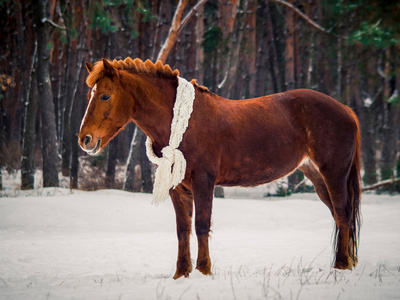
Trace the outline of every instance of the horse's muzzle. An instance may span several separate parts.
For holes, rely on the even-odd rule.
[[[80,145],[82,149],[83,150],[89,154],[91,155],[95,155],[99,153],[101,141],[101,138],[97,139],[97,141],[93,141],[93,139],[91,135],[86,135],[86,136],[80,139],[79,142]]]

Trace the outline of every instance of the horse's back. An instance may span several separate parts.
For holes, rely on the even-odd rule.
[[[320,155],[319,151],[336,151],[343,140],[350,140],[352,135],[347,133],[354,122],[351,114],[346,107],[327,95],[310,90],[302,89],[246,100],[229,100],[218,98],[199,109],[198,114],[194,113],[193,117],[197,133],[197,145],[202,144],[201,148],[194,151],[203,157],[199,160],[205,165],[211,166],[217,177],[217,184],[224,185],[236,185],[251,186],[275,180],[295,170],[306,156]]]
[[[283,93],[288,94],[290,99],[287,104],[292,107],[292,112],[295,114],[301,113],[303,119],[305,117],[307,122],[319,122],[320,126],[327,127],[336,128],[342,124],[351,126],[356,125],[356,121],[352,112],[349,108],[333,98],[325,94],[313,90],[305,89],[300,89]],[[301,111],[295,111],[296,109]]]

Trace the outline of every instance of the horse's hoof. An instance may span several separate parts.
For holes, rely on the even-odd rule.
[[[188,278],[190,273],[192,272],[192,264],[191,260],[178,260],[177,264],[177,268],[174,276],[173,279],[177,279],[183,276],[186,278]]]
[[[197,266],[196,269],[202,273],[204,275],[212,275],[211,269],[208,267],[202,267],[204,268]]]
[[[358,262],[358,261],[357,257],[353,259],[351,258],[350,257],[350,262],[351,268],[355,268],[357,266]]]
[[[190,273],[191,273],[192,269],[192,265],[190,263],[188,266],[180,268],[177,269],[173,278],[173,279],[177,279],[183,276],[186,278],[188,278]]]
[[[354,266],[355,268],[356,263],[350,258],[344,261],[340,261],[336,260],[334,267],[334,268],[344,270],[349,269],[347,270],[352,270]]]
[[[176,271],[175,275],[173,277],[174,280],[178,279],[183,276],[186,278],[190,277],[189,276],[189,273],[191,272],[187,272],[181,273],[177,271]]]

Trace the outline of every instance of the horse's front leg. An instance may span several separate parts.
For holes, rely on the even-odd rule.
[[[198,241],[198,255],[196,268],[202,273],[206,275],[211,275],[211,261],[209,255],[209,248],[208,241],[211,223],[211,218],[213,194],[215,178],[212,176],[207,174],[196,178],[193,183],[193,189],[195,205],[195,228]]]
[[[173,203],[176,215],[177,232],[178,240],[178,252],[177,267],[176,272],[173,278],[176,279],[182,276],[188,277],[190,272],[192,271],[192,267],[190,251],[190,241],[191,227],[193,207],[193,196],[191,192],[182,185],[178,185],[176,189],[170,191],[170,195]]]

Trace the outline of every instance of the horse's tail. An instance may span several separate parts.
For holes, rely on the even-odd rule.
[[[353,264],[355,267],[358,261],[357,256],[359,241],[359,236],[361,221],[360,209],[361,187],[361,178],[360,174],[361,158],[361,142],[360,125],[357,117],[351,109],[350,110],[353,117],[357,127],[355,138],[355,145],[353,159],[348,179],[347,186],[350,204],[349,209],[350,222],[349,243],[349,256],[353,260]]]

